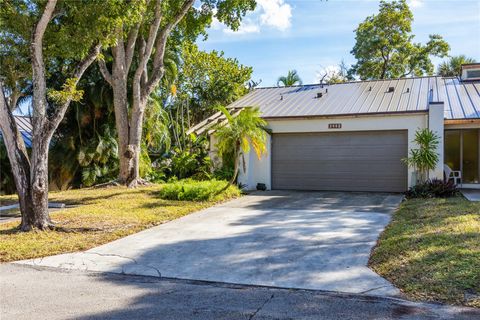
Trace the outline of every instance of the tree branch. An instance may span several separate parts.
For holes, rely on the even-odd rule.
[[[148,79],[148,72],[146,64],[144,70],[140,79],[140,86],[144,88]],[[139,47],[139,55],[142,56],[143,56],[145,52],[146,42],[142,37],[139,42],[140,42]]]
[[[103,77],[110,85],[111,86],[113,86],[113,81],[112,76],[106,65],[105,61],[103,59],[99,59],[98,61],[98,65],[101,73]]]
[[[164,62],[163,62],[167,40],[170,33],[185,16],[190,9],[194,5],[195,0],[186,0],[183,4],[179,12],[174,16],[173,20],[164,27],[160,32],[157,38],[156,45],[156,50],[153,63],[153,68],[151,77],[144,89],[142,93],[143,98],[148,97],[158,84],[164,73]]]
[[[42,15],[35,27],[32,36],[31,51],[33,78],[33,125],[34,129],[40,127],[39,122],[43,122],[46,112],[47,107],[46,94],[46,87],[45,68],[43,58],[43,38],[49,22],[52,18],[55,8],[57,0],[48,0]]]
[[[28,168],[30,164],[28,155],[23,138],[19,130],[10,107],[8,105],[4,92],[4,86],[2,81],[0,78],[0,128],[7,151],[8,155],[14,174],[15,182],[18,188],[18,179],[28,179],[29,170]],[[14,173],[20,173],[24,175],[24,177],[20,175],[18,176]]]
[[[151,56],[160,25],[162,19],[161,0],[156,0],[155,6],[154,21],[150,27],[148,37],[146,43],[142,43],[142,48],[143,54],[140,54],[140,61],[138,66],[135,72],[133,80],[133,99],[141,100],[141,88],[140,84],[142,76],[146,68],[148,62]],[[134,105],[136,104],[134,101]]]
[[[140,27],[140,23],[137,23],[130,32],[128,36],[125,52],[126,67],[127,73],[130,68],[134,55],[135,44],[138,36],[138,34]]]
[[[112,52],[114,59],[114,64],[117,65],[117,68],[120,68],[122,73],[124,74],[124,76],[128,74],[128,70],[126,70],[126,60],[124,43],[123,36],[123,26],[119,26],[116,30],[116,34],[117,44],[112,48]]]
[[[86,70],[96,59],[100,52],[101,48],[101,44],[99,43],[92,47],[87,55],[84,59],[79,62],[72,75],[72,78],[75,79],[74,84],[76,86]],[[68,98],[56,111],[51,117],[49,125],[48,136],[51,136],[58,126],[62,120],[64,116],[67,109],[71,102],[71,98]]]

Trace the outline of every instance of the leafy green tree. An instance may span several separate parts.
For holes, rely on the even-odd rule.
[[[142,0],[129,3],[132,11],[131,19],[123,21],[115,30],[116,43],[109,51],[105,51],[105,60],[100,61],[99,65],[106,81],[112,86],[119,148],[120,167],[118,181],[123,184],[133,187],[144,182],[139,175],[139,169],[143,120],[149,97],[158,86],[165,73],[165,54],[168,41],[172,42],[176,38],[182,41],[194,41],[199,34],[205,34],[205,29],[211,23],[213,15],[222,22],[234,29],[238,28],[242,17],[250,10],[255,9],[255,0],[204,0],[198,1],[198,6],[193,6],[196,0],[158,0],[152,1]]]
[[[232,156],[234,164],[234,171],[229,183],[230,185],[234,183],[237,177],[240,163],[240,159],[244,158],[245,154],[250,153],[251,145],[259,159],[266,152],[267,134],[266,128],[267,122],[261,116],[261,111],[257,108],[250,107],[242,109],[238,114],[230,114],[229,110],[223,107],[218,108],[225,115],[227,122],[218,125],[215,133],[218,142],[216,146],[219,154],[223,159]]]
[[[428,179],[428,175],[429,171],[435,169],[436,166],[439,160],[439,156],[437,152],[436,152],[438,145],[440,142],[439,138],[434,132],[427,128],[416,131],[414,141],[418,147],[410,150],[410,154],[408,158],[402,159],[406,164],[416,170],[418,175],[417,178],[418,182],[423,183]]]
[[[449,60],[442,62],[438,67],[438,74],[444,77],[461,76],[461,68],[462,64],[466,64],[475,63],[476,61],[475,59],[467,57],[464,55],[459,55],[457,56],[453,56],[449,58]]]
[[[289,70],[286,76],[280,76],[277,81],[277,86],[286,86],[301,85],[302,83],[302,81],[296,70]]]
[[[87,68],[96,60],[102,45],[112,43],[108,37],[110,31],[122,18],[123,10],[114,11],[111,7],[121,8],[125,3],[116,1],[64,1],[0,0],[0,45],[2,56],[13,54],[18,59],[2,59],[0,71],[0,125],[13,173],[22,215],[20,230],[27,231],[36,228],[43,230],[55,227],[48,214],[48,153],[50,142],[72,101],[80,101],[84,93],[76,87]],[[31,84],[32,98],[32,123],[33,127],[31,152],[27,152],[25,145],[14,120],[13,111],[17,106],[18,99],[13,99],[23,92],[25,83]],[[12,68],[12,62],[19,65]],[[25,75],[27,80],[21,80]],[[18,73],[14,72],[18,66]]]
[[[182,49],[182,62],[179,75],[178,84],[177,101],[181,103],[186,102],[191,113],[189,126],[193,123],[199,122],[212,113],[218,106],[230,104],[248,92],[247,85],[252,73],[253,69],[239,63],[237,59],[225,57],[223,52],[213,51],[209,52],[201,51],[194,43],[185,43]]]
[[[423,75],[433,73],[434,67],[431,61],[430,56],[444,57],[448,54],[449,46],[440,35],[429,35],[429,40],[426,44],[414,43],[411,26],[414,17],[405,0],[387,2],[381,0],[378,14],[367,17],[358,27],[355,31],[356,35],[356,43],[351,52],[357,60],[351,71],[363,79],[381,79]]]

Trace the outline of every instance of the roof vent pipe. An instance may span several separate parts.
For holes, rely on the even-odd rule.
[[[394,92],[394,87],[389,87],[388,90],[389,93]]]
[[[410,92],[410,88],[407,88],[406,91],[408,94]]]
[[[283,95],[280,95],[280,100],[283,100]]]
[[[318,92],[316,96],[316,98],[320,98],[324,95],[320,92]]]
[[[326,88],[325,91],[325,93],[328,93],[328,88]]]
[[[368,90],[368,91],[372,91],[372,87],[370,86]]]

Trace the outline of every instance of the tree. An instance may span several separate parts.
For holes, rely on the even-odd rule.
[[[36,228],[43,230],[54,227],[48,212],[48,150],[53,134],[63,118],[71,102],[80,100],[83,93],[75,87],[86,70],[95,60],[101,49],[101,41],[106,41],[105,37],[112,22],[116,21],[115,17],[108,16],[110,4],[106,1],[91,1],[87,2],[63,1],[57,5],[57,0],[39,1],[19,1],[1,1],[0,6],[0,46],[2,55],[11,53],[19,57],[14,62],[19,64],[19,73],[15,73],[11,67],[7,73],[3,67],[13,61],[2,59],[0,74],[0,127],[11,165],[19,200],[22,217],[20,229],[26,231]],[[14,119],[13,112],[17,105],[15,97],[19,97],[25,88],[25,81],[32,87],[32,123],[33,127],[31,152],[27,153],[25,145]],[[27,82],[22,78],[28,75]],[[29,63],[27,67],[20,62]]]
[[[277,86],[281,86],[279,85],[286,86],[301,85],[302,83],[302,81],[298,74],[296,70],[289,70],[286,76],[280,76],[277,81]]]
[[[218,140],[216,147],[220,156],[224,159],[232,154],[234,165],[234,172],[229,182],[229,186],[234,183],[238,174],[240,159],[250,151],[250,144],[259,158],[266,152],[266,141],[267,135],[266,126],[267,124],[265,120],[261,118],[261,111],[257,108],[249,107],[241,110],[237,115],[233,115],[223,106],[218,109],[224,114],[227,119],[226,123],[220,124],[217,128],[215,135]]]
[[[466,64],[475,63],[475,59],[466,57],[465,55],[457,55],[459,56],[454,56],[450,57],[448,61],[445,61],[441,63],[438,67],[438,74],[444,77],[446,77],[461,76],[461,68],[462,64]]]
[[[425,74],[433,74],[434,68],[429,56],[445,57],[448,53],[449,46],[440,35],[429,35],[429,40],[425,45],[413,42],[414,35],[411,34],[411,24],[413,20],[413,15],[405,0],[388,2],[381,0],[378,14],[367,17],[356,29],[356,43],[351,52],[358,61],[351,70],[362,79],[381,79],[411,76],[419,76]]]
[[[427,128],[416,131],[414,141],[418,146],[418,148],[410,150],[410,154],[408,158],[402,159],[405,163],[416,170],[418,175],[417,179],[419,183],[424,183],[428,178],[429,170],[434,170],[439,160],[439,156],[436,151],[439,143],[439,138],[434,132]]]
[[[239,0],[235,1],[219,0],[204,0],[200,2],[198,7],[193,7],[195,0],[187,0],[179,1],[145,0],[133,2],[132,6],[137,10],[130,20],[126,21],[115,29],[116,45],[112,47],[110,59],[101,60],[99,65],[106,81],[112,86],[119,148],[120,169],[118,179],[120,183],[133,187],[143,182],[139,175],[139,167],[143,119],[150,95],[155,89],[164,75],[165,71],[165,63],[164,58],[168,40],[172,41],[176,38],[182,41],[193,40],[204,31],[211,21],[214,14],[218,20],[235,29],[239,27],[240,19],[246,12],[255,8],[255,0]],[[111,69],[109,70],[106,62],[111,60]]]
[[[223,52],[213,51],[209,52],[201,51],[195,44],[187,43],[182,46],[182,61],[178,81],[178,90],[176,98],[177,105],[179,104],[186,103],[191,114],[189,116],[192,123],[186,124],[189,126],[204,119],[212,113],[218,106],[230,104],[248,92],[248,82],[253,71],[251,67],[245,66],[239,63],[237,59],[225,57]]]

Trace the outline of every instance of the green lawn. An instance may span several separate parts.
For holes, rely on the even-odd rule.
[[[372,254],[369,267],[392,282],[405,293],[407,297],[417,300],[438,301],[455,304],[480,307],[480,203],[473,203],[459,197],[447,199],[412,199],[404,202],[394,215],[392,221],[381,236],[378,244]]]
[[[153,185],[153,186],[131,189],[120,187],[97,189],[81,189],[50,193],[50,201],[60,202],[76,206],[51,213],[51,217],[57,225],[73,231],[69,232],[62,231],[32,232],[26,233],[17,231],[18,221],[0,224],[0,261],[4,262],[45,256],[88,249],[114,240],[153,226],[161,224],[222,201],[239,196],[240,192],[237,188],[233,187],[207,201],[199,202],[166,200],[160,199],[160,191],[166,185]],[[17,196],[0,196],[1,204],[12,202]]]

